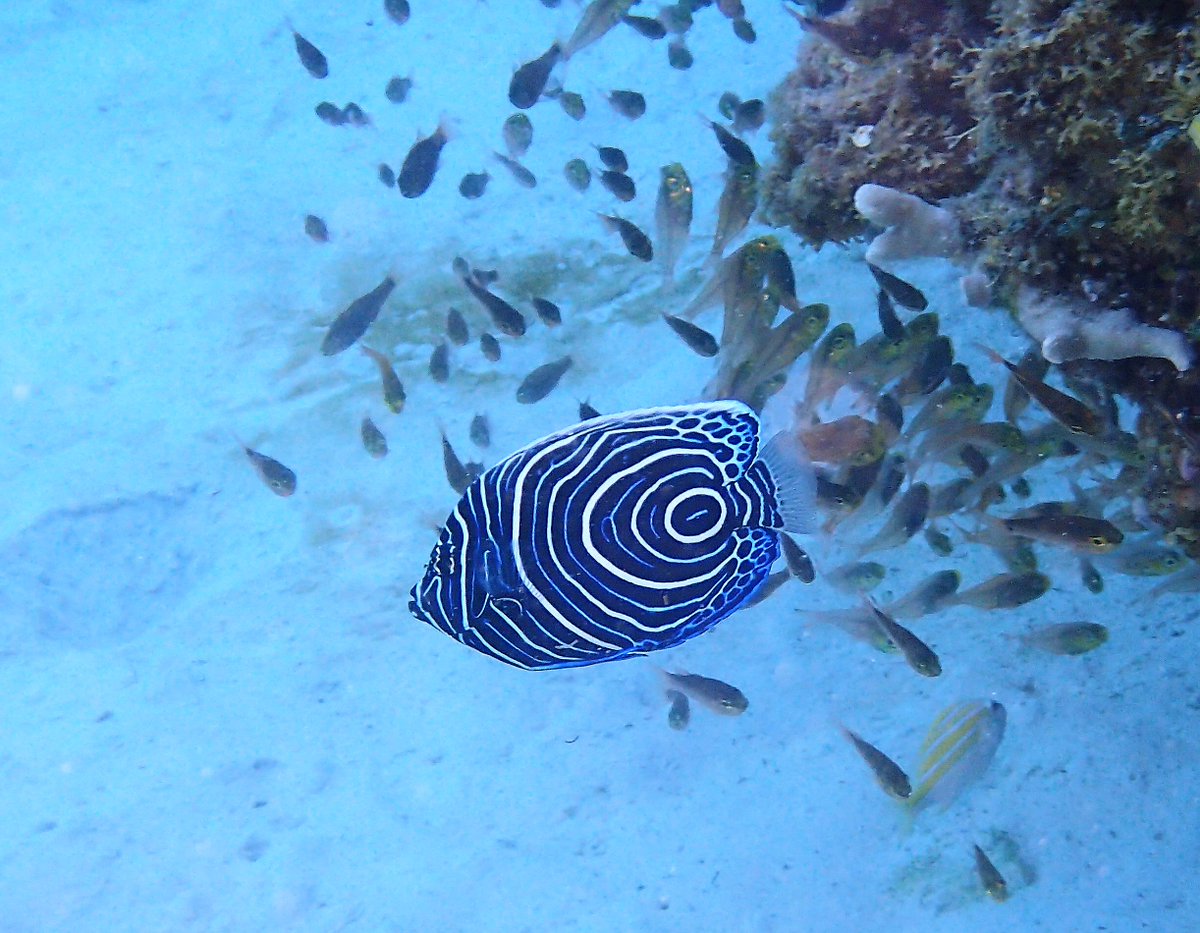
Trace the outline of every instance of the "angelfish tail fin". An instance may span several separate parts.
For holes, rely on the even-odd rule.
[[[817,523],[816,496],[816,476],[805,450],[793,431],[781,431],[769,439],[760,451],[759,458],[767,468],[776,488],[777,507],[783,519],[785,531],[806,534],[815,530]]]

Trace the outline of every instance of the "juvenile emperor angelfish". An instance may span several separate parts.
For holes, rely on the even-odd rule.
[[[537,441],[511,455],[472,482],[443,527],[421,580],[411,591],[410,610],[417,617],[476,650],[522,669],[543,669],[590,665],[672,647],[711,628],[753,599],[780,553],[780,530],[803,532],[812,527],[816,483],[795,437],[781,433],[762,445],[758,416],[742,403],[726,401],[634,411],[593,419]]]

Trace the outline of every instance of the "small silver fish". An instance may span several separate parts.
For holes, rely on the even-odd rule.
[[[906,800],[911,796],[912,790],[909,777],[891,758],[847,728],[842,726],[840,730],[870,768],[879,786],[890,796],[899,800]]]
[[[868,597],[864,597],[882,631],[899,650],[913,670],[927,677],[937,677],[943,672],[938,657],[923,641],[881,609]]]
[[[687,242],[693,214],[693,191],[691,181],[682,165],[677,162],[662,167],[660,171],[661,179],[656,203],[655,222],[659,248],[659,255],[663,265],[665,278],[669,283],[673,277],[675,266]]]
[[[387,456],[388,446],[386,438],[370,417],[363,417],[360,427],[360,435],[365,450],[375,459],[381,459]]]
[[[748,701],[742,692],[736,688],[719,680],[685,672],[676,672],[662,671],[668,685],[685,693],[692,699],[712,711],[722,715],[735,716],[744,712],[748,707]]]
[[[269,489],[280,497],[290,497],[295,491],[297,482],[295,472],[278,461],[247,446],[242,444],[243,451],[260,478]]]
[[[1004,902],[1008,896],[1007,883],[1001,874],[986,854],[978,845],[974,845],[973,850],[977,873],[986,894],[998,902]]]

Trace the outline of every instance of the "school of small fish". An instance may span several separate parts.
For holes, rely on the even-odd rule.
[[[860,334],[828,305],[800,300],[789,252],[775,234],[743,238],[757,211],[760,165],[748,138],[771,117],[766,104],[728,92],[714,104],[721,121],[704,118],[726,166],[698,290],[680,295],[677,284],[693,233],[693,182],[680,160],[660,166],[651,233],[619,211],[597,214],[612,246],[662,276],[662,336],[713,362],[700,404],[604,415],[587,401],[579,403],[579,420],[491,465],[461,459],[443,428],[440,440],[446,483],[461,500],[443,529],[411,598],[413,614],[480,652],[526,669],[583,665],[644,654],[694,638],[741,607],[765,604],[793,580],[843,595],[844,608],[803,611],[805,622],[831,625],[925,678],[937,678],[957,659],[937,649],[940,614],[959,607],[983,614],[1029,605],[1057,585],[1102,592],[1105,574],[1160,578],[1159,589],[1200,589],[1200,577],[1183,552],[1140,522],[1134,492],[1150,463],[1135,433],[1123,429],[1114,397],[1098,385],[1060,380],[1037,352],[1015,362],[979,346],[985,365],[969,370],[920,289],[889,271],[866,263],[875,293],[879,332]],[[681,0],[647,16],[630,12],[637,0],[593,0],[582,7],[575,30],[514,71],[506,96],[516,110],[504,121],[494,159],[521,186],[534,190],[540,181],[521,161],[535,144],[537,108],[555,105],[581,123],[590,103],[555,79],[567,62],[620,26],[653,42],[668,37],[666,64],[677,71],[693,67],[687,31],[712,0]],[[911,814],[951,805],[990,768],[1006,732],[1007,710],[991,698],[953,702],[930,725],[911,778],[897,762],[847,725],[837,726],[882,791]],[[474,352],[498,362],[505,341],[570,324],[555,296],[511,291],[503,274],[456,255],[447,265],[462,305],[445,308],[444,337],[430,348],[426,373],[406,372],[405,379],[454,380],[456,352]],[[356,344],[378,370],[380,395],[391,413],[403,412],[407,395],[388,352],[362,343],[401,285],[389,270],[376,285],[333,316],[315,353],[334,357]],[[660,685],[671,730],[689,729],[692,703],[723,716],[741,716],[750,706],[741,690],[713,677],[663,670]],[[445,121],[412,144],[397,168],[377,165],[379,179],[406,199],[420,198],[437,182],[440,154],[458,133]],[[1018,650],[1069,659],[1099,650],[1111,633],[1099,622],[1049,620],[1010,637]],[[581,192],[595,180],[622,205],[640,200],[627,153],[615,146],[591,141],[594,160],[573,157],[562,169],[567,184]],[[989,550],[997,561],[992,576],[965,581],[958,569],[937,569],[903,592],[887,587],[890,550],[921,551],[928,564],[952,557],[965,545]],[[515,403],[533,406],[575,376],[576,360],[566,353],[533,368],[511,391]],[[238,441],[254,470],[273,493],[288,498],[298,490],[295,472]],[[625,119],[638,120],[655,106],[654,95],[614,86],[602,96]],[[982,891],[999,902],[1011,893],[999,869],[977,844],[973,859]],[[314,113],[331,126],[368,126],[372,121],[359,105],[321,101]],[[290,28],[300,66],[316,80],[327,78],[331,62],[314,43]],[[757,415],[778,396],[790,406],[791,428],[775,438],[759,437]],[[791,483],[809,483],[820,529],[790,519]],[[389,443],[379,424],[363,415],[359,435],[370,458],[388,457]],[[757,37],[738,0],[714,3],[744,43]],[[1071,498],[1036,502],[1035,490],[1052,470],[1070,478]],[[491,174],[482,168],[456,182],[464,200],[485,198]],[[772,452],[781,441],[798,451],[807,479],[795,481]],[[470,421],[469,440],[481,453],[491,447],[490,415],[480,412]],[[391,76],[383,90],[387,101],[401,105],[415,85],[413,76]],[[324,220],[309,213],[302,229],[317,244],[332,236]],[[401,27],[413,15],[409,2],[386,0],[387,17]],[[1051,575],[1042,558],[1079,565],[1077,582]],[[719,328],[696,322],[715,313]]]

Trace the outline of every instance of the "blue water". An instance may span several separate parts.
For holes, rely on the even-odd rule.
[[[1192,930],[1200,927],[1193,872],[1198,826],[1194,596],[1147,597],[1149,583],[1109,573],[1101,597],[1085,591],[1071,555],[1039,552],[1052,592],[1019,610],[988,613],[957,607],[913,624],[937,649],[946,673],[931,681],[804,612],[854,605],[819,579],[854,550],[835,533],[806,541],[819,572],[667,654],[572,670],[527,674],[482,657],[407,615],[407,594],[455,497],[443,475],[439,430],[485,464],[575,420],[580,399],[606,412],[696,400],[715,369],[662,326],[657,312],[682,308],[701,285],[725,159],[698,113],[713,117],[721,91],[765,97],[792,65],[801,33],[776,3],[746,1],[759,41],[740,43],[715,8],[696,13],[690,71],[668,68],[665,48],[622,26],[560,70],[589,108],[578,124],[550,100],[532,108],[534,190],[519,187],[496,160],[511,71],[572,31],[579,6],[548,10],[535,0],[413,0],[413,19],[397,27],[375,3],[22,2],[0,9],[1,101],[0,336],[0,697],[0,932],[232,930],[611,931]],[[997,757],[959,802],[909,818],[879,790],[836,726],[846,723],[912,770],[929,723],[946,705],[975,697],[1004,703],[1009,721]],[[455,254],[500,271],[500,286],[556,300],[564,325],[505,340],[498,365],[470,346],[452,351],[449,382],[431,381],[426,366],[450,303],[463,309],[475,334],[485,321],[449,270]],[[629,258],[593,214],[615,208],[650,231],[660,165],[683,161],[696,188],[695,220],[675,291],[660,291],[660,271]],[[783,232],[801,297],[872,333],[875,292],[858,244],[814,252]],[[976,374],[989,371],[969,342],[983,338],[1013,360],[1028,343],[1006,315],[966,308],[948,264],[920,260],[896,269],[922,288]],[[364,342],[389,353],[409,393],[400,416],[382,406],[375,367],[354,349],[330,360],[317,351],[333,315],[391,272],[397,293]],[[657,665],[719,677],[744,691],[751,706],[736,719],[694,708],[688,730],[670,730]],[[882,556],[892,597],[944,566],[974,584],[1003,569],[986,548],[965,546],[937,559],[919,538]],[[445,118],[452,134],[430,191],[406,201],[376,177]],[[579,195],[560,174],[568,158],[595,160],[593,143],[625,148],[639,196],[622,206],[597,186]],[[1081,658],[1034,653],[1015,639],[1037,624],[1086,618],[1109,625],[1110,643]],[[513,393],[527,371],[568,352],[577,363],[545,401],[520,406]],[[283,461],[299,476],[294,497],[274,497],[250,469],[237,440]],[[996,905],[981,893],[970,852],[978,842],[1008,878],[1011,899]],[[318,82],[299,65],[286,19],[329,56],[330,76]],[[312,114],[319,101],[359,102],[371,126],[329,128]],[[614,87],[644,91],[648,114],[630,123],[602,99]],[[390,456],[374,461],[361,450],[358,422],[368,413],[389,437]],[[485,167],[494,177],[478,202],[457,195],[458,179]],[[472,448],[467,427],[476,412],[490,416],[492,447]],[[403,105],[383,97],[389,77],[412,74],[415,87]],[[1066,493],[1056,466],[1034,480],[1038,498]],[[309,212],[328,223],[331,242],[317,245],[302,230]],[[771,159],[770,124],[749,139],[762,163]],[[696,322],[719,331],[717,311]]]

